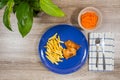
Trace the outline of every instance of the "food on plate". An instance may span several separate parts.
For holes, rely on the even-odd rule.
[[[74,56],[75,56],[77,51],[80,47],[79,45],[70,40],[69,40],[65,42],[66,49],[63,49],[63,55],[65,58],[66,59],[70,58]]]
[[[53,36],[49,38],[45,47],[46,49],[46,53],[45,51],[46,55],[46,58],[52,63],[58,65],[58,62],[62,62],[63,61],[62,58],[68,59],[69,58],[75,56],[77,51],[80,47],[79,45],[70,40],[69,40],[65,42],[64,42],[60,40],[60,36],[57,35],[57,33],[53,35]],[[64,43],[66,47],[66,49],[61,46],[61,43]]]
[[[47,59],[48,59],[54,64],[58,65],[58,62],[62,62],[62,60],[60,59],[64,58],[63,55],[62,50],[63,52],[63,48],[60,44],[60,43],[64,43],[60,40],[60,38],[57,34],[56,32],[56,34],[49,38],[47,43],[45,47],[46,47],[46,53],[45,51],[46,55]]]
[[[75,48],[77,51],[80,47],[80,46],[74,42],[70,40],[69,40],[65,42],[65,46],[68,48]]]
[[[67,59],[71,57],[76,55],[76,49],[72,48],[66,48],[68,49],[63,49],[63,54],[65,59]]]
[[[81,15],[81,22],[82,26],[86,29],[91,30],[95,28],[96,28],[96,26],[98,22],[98,17],[96,13],[94,12],[87,12]]]

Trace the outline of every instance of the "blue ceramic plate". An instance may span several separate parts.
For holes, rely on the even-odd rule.
[[[73,26],[68,25],[64,24],[62,25],[57,25],[49,29],[45,32],[41,38],[39,45],[39,54],[42,62],[47,68],[53,72],[61,74],[66,74],[74,72],[80,68],[85,64],[88,54],[88,43],[85,37],[81,31]],[[55,34],[55,33],[59,33],[58,34],[60,37],[62,41],[72,40],[74,42],[80,45],[81,47],[77,52],[76,56],[72,57],[67,60],[63,58],[63,62],[59,62],[59,65],[52,64],[46,57],[45,51],[46,51],[45,47],[44,47],[46,44],[48,40],[48,38],[49,38]]]

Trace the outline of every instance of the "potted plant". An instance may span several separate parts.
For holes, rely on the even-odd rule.
[[[59,17],[63,17],[65,15],[63,11],[56,5],[50,0],[0,0],[0,8],[1,10],[4,6],[5,8],[5,9],[3,17],[3,22],[5,26],[8,30],[12,31],[12,28],[10,22],[10,15],[12,12],[16,15],[18,27],[19,31],[23,38],[24,37],[25,37],[30,31],[32,27],[33,21],[33,17],[36,15],[40,12],[44,12],[49,15],[52,16]]]

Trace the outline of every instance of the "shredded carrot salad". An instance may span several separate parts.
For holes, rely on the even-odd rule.
[[[97,24],[98,20],[98,17],[95,12],[87,12],[83,14],[82,14],[81,18],[81,22],[82,26],[86,29],[89,29],[90,30],[95,28]]]

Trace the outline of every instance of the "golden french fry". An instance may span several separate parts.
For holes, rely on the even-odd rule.
[[[63,56],[62,49],[63,51],[63,47],[59,44],[61,43],[65,43],[64,42],[60,40],[60,36],[57,36],[57,33],[55,34],[51,37],[49,38],[46,46],[45,45],[46,50],[45,54],[46,52],[46,57],[47,57],[50,62],[51,60],[51,63],[58,65],[58,62],[60,62],[64,61],[60,59],[65,58]]]

